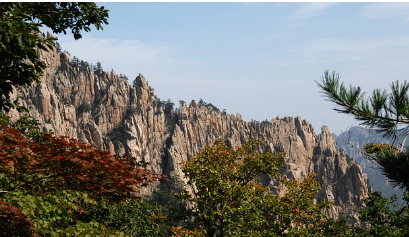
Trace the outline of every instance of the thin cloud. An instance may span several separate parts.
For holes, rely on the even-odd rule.
[[[70,54],[90,63],[95,64],[98,60],[102,65],[104,70],[108,71],[113,69],[118,73],[126,74],[129,78],[133,78],[140,73],[156,68],[158,70],[167,70],[165,69],[182,63],[187,63],[179,56],[183,50],[177,46],[169,45],[164,45],[148,43],[137,40],[123,40],[98,38],[88,38],[75,41],[70,38],[62,37],[59,42],[63,50],[67,50]],[[195,63],[194,61],[189,63]]]
[[[274,2],[273,7],[286,7],[290,6],[286,3],[280,2],[276,3],[275,4]]]
[[[266,3],[264,2],[245,2],[245,5],[249,7],[261,7],[266,5]]]
[[[381,39],[366,40],[353,40],[331,39],[316,40],[304,46],[304,54],[309,60],[314,59],[322,61],[326,61],[330,60],[335,62],[340,61],[356,61],[376,59],[388,59],[388,57],[395,58],[399,55],[402,55],[402,59],[408,60],[409,58],[405,55],[399,53],[403,51],[409,50],[409,35],[404,37],[393,37]],[[323,57],[324,53],[328,57]]]
[[[409,51],[409,35],[402,37],[391,37],[382,39],[362,40],[332,39],[324,39],[316,40],[295,46],[289,51],[285,52],[286,58],[273,58],[263,61],[263,66],[273,68],[279,71],[290,71],[296,68],[306,70],[319,68],[320,69],[344,68],[350,72],[358,70],[357,75],[362,74],[361,70],[376,73],[377,77],[392,78],[401,74],[407,74],[407,66],[409,63],[409,57],[401,52]]]
[[[299,20],[314,17],[325,14],[325,11],[333,6],[339,4],[337,3],[329,3],[317,2],[315,3],[305,3],[301,5],[302,7],[292,14],[290,17],[291,20]]]
[[[136,40],[125,40],[121,41],[116,39],[92,38],[84,39],[79,41],[67,40],[59,41],[63,48],[66,47],[70,49],[74,49],[73,53],[80,53],[84,55],[93,55],[93,53],[98,53],[96,56],[99,58],[113,58],[127,56],[125,57],[139,58],[143,58],[143,60],[157,60],[163,57],[163,55],[171,55],[173,50],[170,46],[158,45],[151,44]]]
[[[409,3],[373,3],[365,6],[363,10],[361,11],[360,15],[367,18],[371,19],[375,19],[389,17],[394,17],[398,16],[402,17],[407,21],[409,21]]]
[[[245,2],[245,5],[249,7],[263,7],[267,6],[278,7],[285,7],[290,6],[286,3],[280,2],[275,3],[267,2]]]

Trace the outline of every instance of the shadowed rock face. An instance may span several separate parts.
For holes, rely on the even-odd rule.
[[[192,101],[189,106],[181,102],[179,108],[174,109],[172,103],[160,101],[143,76],[139,75],[131,85],[112,71],[97,75],[88,67],[73,67],[68,53],[42,52],[41,58],[48,64],[40,85],[35,85],[15,93],[14,96],[20,98],[30,110],[33,116],[40,121],[44,130],[52,130],[58,135],[66,135],[91,144],[100,149],[108,150],[112,153],[128,153],[140,161],[150,162],[150,168],[157,172],[163,173],[172,178],[179,177],[183,182],[184,178],[181,169],[181,162],[189,160],[207,144],[211,144],[217,139],[228,141],[231,146],[239,146],[251,139],[262,139],[264,142],[261,149],[265,151],[282,152],[286,153],[286,163],[282,174],[293,179],[302,180],[310,172],[316,172],[318,180],[323,184],[317,199],[328,199],[336,203],[330,214],[334,216],[342,215],[355,220],[356,210],[363,205],[363,198],[367,196],[368,190],[366,176],[355,162],[348,162],[345,156],[337,148],[334,140],[327,127],[323,127],[320,135],[316,135],[311,125],[306,121],[298,117],[285,117],[262,122],[253,121],[249,122],[243,121],[240,114],[232,115],[218,109],[210,103]],[[263,178],[262,183],[270,186],[272,192],[279,194],[283,192],[277,181]]]

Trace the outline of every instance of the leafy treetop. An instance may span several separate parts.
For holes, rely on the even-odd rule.
[[[182,170],[188,179],[188,183],[194,185],[193,194],[186,191],[180,193],[179,197],[191,203],[183,212],[189,215],[189,219],[195,221],[186,223],[187,229],[175,226],[172,230],[174,236],[277,236],[287,234],[291,236],[304,236],[313,235],[320,236],[328,227],[329,219],[322,211],[329,206],[327,202],[319,204],[314,204],[313,199],[319,189],[319,183],[314,179],[315,175],[311,173],[304,182],[291,181],[283,178],[281,183],[287,187],[287,193],[281,197],[272,195],[267,188],[259,183],[261,175],[267,175],[274,179],[278,179],[280,175],[279,169],[284,163],[284,154],[275,155],[270,152],[260,153],[259,148],[260,141],[251,140],[241,147],[231,148],[221,140],[217,140],[214,146],[207,146],[191,160],[185,163]]]
[[[0,4],[0,70],[0,110],[4,108],[7,112],[10,108],[24,109],[17,105],[17,101],[10,101],[10,94],[14,86],[23,86],[31,84],[33,82],[40,82],[40,78],[46,65],[39,59],[39,50],[48,50],[53,48],[56,38],[42,34],[39,28],[44,26],[48,27],[55,33],[67,33],[67,29],[70,29],[75,39],[80,39],[82,36],[81,31],[91,31],[90,25],[94,25],[97,30],[102,29],[102,24],[108,24],[108,11],[102,7],[97,7],[95,3],[76,3],[64,2],[60,3],[42,2],[10,2]]]

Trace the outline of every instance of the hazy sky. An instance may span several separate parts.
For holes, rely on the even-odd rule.
[[[239,112],[246,121],[253,119],[261,121],[279,116],[299,116],[310,122],[319,134],[321,125],[327,125],[331,131],[338,134],[353,125],[358,125],[351,116],[339,114],[332,110],[334,106],[322,97],[315,82],[321,78],[325,70],[337,71],[345,83],[360,86],[369,93],[375,88],[388,88],[391,81],[409,79],[409,3],[99,3],[110,10],[109,25],[104,26],[104,30],[84,33],[82,40],[74,41],[72,36],[59,35],[59,42],[63,50],[67,50],[71,55],[92,63],[101,62],[104,70],[124,74],[132,81],[140,73],[144,75],[161,100],[171,99],[177,106],[180,100],[189,101],[202,99],[232,114]]]

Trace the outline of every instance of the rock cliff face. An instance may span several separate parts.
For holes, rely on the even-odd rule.
[[[345,155],[339,151],[327,127],[323,127],[320,135],[316,135],[311,125],[306,121],[298,117],[283,117],[261,122],[254,121],[248,122],[244,121],[239,114],[232,115],[218,109],[210,103],[191,101],[188,107],[183,101],[176,110],[170,101],[160,101],[143,76],[139,75],[131,85],[113,72],[95,72],[85,65],[74,65],[67,53],[43,52],[41,57],[48,64],[41,84],[32,86],[22,90],[15,94],[30,110],[32,115],[42,123],[44,130],[52,130],[58,135],[66,135],[91,144],[100,149],[108,150],[113,153],[129,153],[141,161],[150,162],[150,169],[167,175],[172,178],[178,177],[183,180],[180,163],[191,158],[207,144],[211,144],[219,138],[229,142],[233,146],[240,145],[251,139],[263,139],[263,150],[275,152],[283,151],[286,155],[286,163],[282,174],[301,181],[309,172],[316,172],[318,180],[323,184],[318,199],[328,199],[336,203],[331,213],[334,217],[341,215],[355,220],[356,209],[363,205],[363,198],[367,196],[368,189],[366,176],[355,162],[347,160]],[[281,193],[276,181],[264,178],[263,183],[271,186],[272,192]]]
[[[361,150],[364,150],[364,146],[369,143],[380,143],[393,144],[393,138],[389,138],[383,137],[383,134],[375,132],[377,130],[361,127],[351,127],[351,128],[337,136],[333,135],[338,147],[343,150],[359,164],[364,172],[367,174],[371,188],[375,191],[381,191],[384,196],[389,197],[395,194],[400,198],[399,202],[403,204],[403,191],[397,188],[393,188],[391,184],[378,167],[362,155]],[[396,144],[402,144],[402,138],[399,138]],[[408,142],[404,145],[407,146]],[[351,143],[353,147],[350,145]]]

